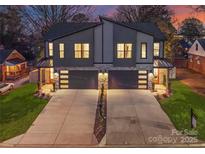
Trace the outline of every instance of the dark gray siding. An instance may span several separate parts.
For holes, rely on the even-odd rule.
[[[98,71],[69,71],[69,89],[97,89],[98,87]]]
[[[96,27],[95,26],[94,35],[94,62],[97,63],[102,63],[103,57],[102,58],[103,54],[102,52],[103,48],[103,44],[102,41],[103,43],[102,32],[102,28],[103,26],[101,25]]]
[[[136,62],[136,47],[137,37],[137,33],[136,31],[119,25],[115,24],[114,25],[114,55],[113,60],[114,58],[114,63],[113,61],[114,66],[129,66],[127,67],[131,66],[135,66]],[[132,43],[132,58],[128,59],[117,59],[117,43]]]
[[[115,25],[111,22],[104,20],[103,21],[103,26],[102,28],[103,32],[102,36],[103,38],[102,42],[103,40],[103,55],[102,53],[103,59],[103,63],[113,63],[113,25]]]
[[[160,41],[160,58],[164,58],[164,42],[162,41]]]
[[[153,63],[153,36],[139,32],[137,32],[137,49],[136,54],[137,52],[136,61],[137,63],[144,64],[149,63]],[[142,59],[140,56],[141,52],[141,43],[143,42],[147,43],[147,57],[146,59]]]
[[[111,89],[137,89],[137,71],[109,71],[109,79],[108,88]]]
[[[92,29],[94,28],[90,29],[76,33],[72,35],[61,38],[53,41],[54,51],[53,60],[54,58],[54,67],[58,67],[77,66],[93,66],[94,54],[94,29]],[[89,59],[75,59],[74,56],[74,44],[77,43],[89,43],[90,47]],[[65,53],[64,58],[60,59],[59,54],[59,43],[64,43]]]

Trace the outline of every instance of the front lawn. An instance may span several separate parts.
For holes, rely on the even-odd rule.
[[[191,130],[191,119],[190,112],[191,108],[193,109],[198,118],[197,122],[197,126],[196,130],[198,131],[198,138],[202,140],[205,140],[205,97],[193,92],[191,88],[185,85],[179,81],[172,81],[172,90],[173,94],[171,97],[161,100],[160,101],[161,106],[168,115],[175,126],[178,130],[182,130],[187,129]]]
[[[27,130],[38,115],[42,110],[47,103],[49,101],[37,98],[32,95],[36,91],[37,87],[35,84],[27,84],[3,96],[0,96],[0,142],[1,142],[7,139],[14,137],[23,133]]]

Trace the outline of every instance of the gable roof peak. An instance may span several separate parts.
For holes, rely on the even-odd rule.
[[[201,39],[197,39],[197,40],[205,51],[205,39],[203,38]]]

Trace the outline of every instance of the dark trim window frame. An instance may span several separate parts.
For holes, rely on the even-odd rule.
[[[74,46],[74,58],[77,59],[88,59],[89,57],[90,48],[90,44],[88,43],[75,43]],[[86,48],[86,44],[88,49],[84,49]]]
[[[196,51],[198,51],[198,44],[197,42],[195,47]]]
[[[59,57],[60,59],[64,58],[65,54],[65,44],[63,43],[59,43]]]
[[[147,59],[147,42],[141,42],[140,49],[140,58],[143,59]],[[143,45],[145,45],[145,57],[142,50],[143,49]]]
[[[53,47],[53,42],[48,42],[48,53],[49,57],[53,57],[53,50],[54,52]]]
[[[128,59],[132,58],[132,47],[133,47],[132,43],[117,43],[117,59]]]
[[[160,55],[160,42],[154,42],[153,45],[153,53],[154,57],[159,57]],[[158,45],[159,48],[154,48],[156,47],[155,44],[159,44]],[[155,55],[156,52],[158,52],[158,55]]]

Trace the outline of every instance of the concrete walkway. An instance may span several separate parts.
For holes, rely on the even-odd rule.
[[[93,145],[97,143],[93,134],[93,130],[94,126],[98,92],[97,90],[58,90],[54,95],[47,105],[37,118],[29,129],[23,136],[19,137],[19,140],[16,146],[35,146],[39,147],[47,145],[47,146],[64,145],[76,145],[74,146],[81,145]]]
[[[159,104],[150,91],[146,90],[108,90],[107,119],[107,124],[106,145],[133,145],[158,144],[162,144],[167,141],[162,141],[163,143],[156,141],[159,137],[167,137],[171,136],[171,130],[175,128],[170,121],[168,117],[161,108]]]

